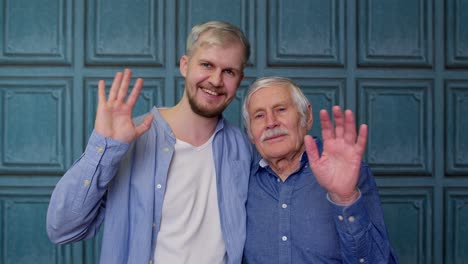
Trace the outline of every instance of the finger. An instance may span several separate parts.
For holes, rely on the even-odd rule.
[[[366,147],[368,135],[368,127],[366,124],[362,124],[360,127],[356,145],[357,146],[357,150],[360,156],[362,157],[364,154]]]
[[[357,135],[355,120],[353,112],[350,110],[346,110],[344,114],[344,119],[345,117],[344,124],[344,136],[345,142],[352,144],[356,144],[356,133]]]
[[[320,119],[322,130],[322,136],[323,140],[332,139],[335,137],[332,124],[331,121],[330,116],[329,116],[327,111],[323,109],[322,109],[319,114],[320,115]]]
[[[129,96],[128,95],[127,104],[128,104],[133,107],[135,105],[139,95],[142,89],[143,85],[143,79],[139,78],[135,81],[135,83],[131,92]]]
[[[304,142],[310,166],[313,167],[319,161],[320,157],[317,146],[315,141],[310,135],[306,135],[304,138]]]
[[[103,80],[99,80],[98,85],[98,104],[105,104],[106,100],[105,87],[105,82]]]
[[[335,124],[335,134],[336,138],[342,138],[344,134],[344,117],[340,107],[339,106],[335,106],[332,108]]]
[[[120,85],[118,94],[117,99],[118,100],[122,102],[124,101],[127,95],[129,85],[130,85],[131,78],[132,74],[130,69],[125,69],[122,81]]]
[[[114,79],[111,87],[109,92],[108,101],[111,101],[116,99],[118,93],[119,87],[120,89],[120,84],[122,80],[122,72],[117,72],[114,77]]]
[[[151,127],[151,124],[154,116],[152,115],[154,114],[148,114],[144,119],[142,123],[135,128],[136,130],[137,137],[141,136],[144,133]]]

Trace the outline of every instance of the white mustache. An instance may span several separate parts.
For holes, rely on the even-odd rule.
[[[264,131],[260,138],[260,141],[264,141],[269,138],[278,136],[287,135],[289,134],[289,131],[287,129],[283,128],[274,128],[272,129],[271,129]]]

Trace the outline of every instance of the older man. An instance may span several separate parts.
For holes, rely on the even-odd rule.
[[[258,264],[269,263],[397,263],[397,259],[390,245],[385,226],[376,183],[368,166],[362,162],[367,140],[367,126],[362,124],[357,135],[353,113],[348,109],[343,113],[338,106],[333,107],[334,127],[326,110],[320,112],[323,142],[306,134],[313,124],[312,107],[299,88],[289,79],[277,77],[258,79],[248,91],[243,107],[243,117],[248,134],[262,158],[254,164],[250,180],[247,204],[247,237],[244,253],[245,262]]]

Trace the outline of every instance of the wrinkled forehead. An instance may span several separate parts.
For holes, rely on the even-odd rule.
[[[283,104],[291,103],[292,101],[290,90],[288,86],[284,84],[280,83],[269,83],[271,84],[266,84],[258,87],[250,93],[248,106],[249,110],[253,110],[253,109]]]

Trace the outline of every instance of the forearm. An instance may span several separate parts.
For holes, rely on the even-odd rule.
[[[383,221],[384,220],[374,219],[369,215],[363,202],[361,196],[355,203],[350,206],[344,207],[335,206],[335,210],[337,214],[335,222],[340,241],[341,254],[343,259],[343,263],[397,263],[397,261],[390,244]]]
[[[54,243],[67,243],[84,239],[94,236],[96,234],[104,216],[105,195],[107,190],[108,184],[116,173],[118,164],[124,155],[129,145],[107,139],[95,133],[91,137],[85,152],[80,158],[66,173],[58,183],[51,197],[47,215],[47,231],[50,238]]]

